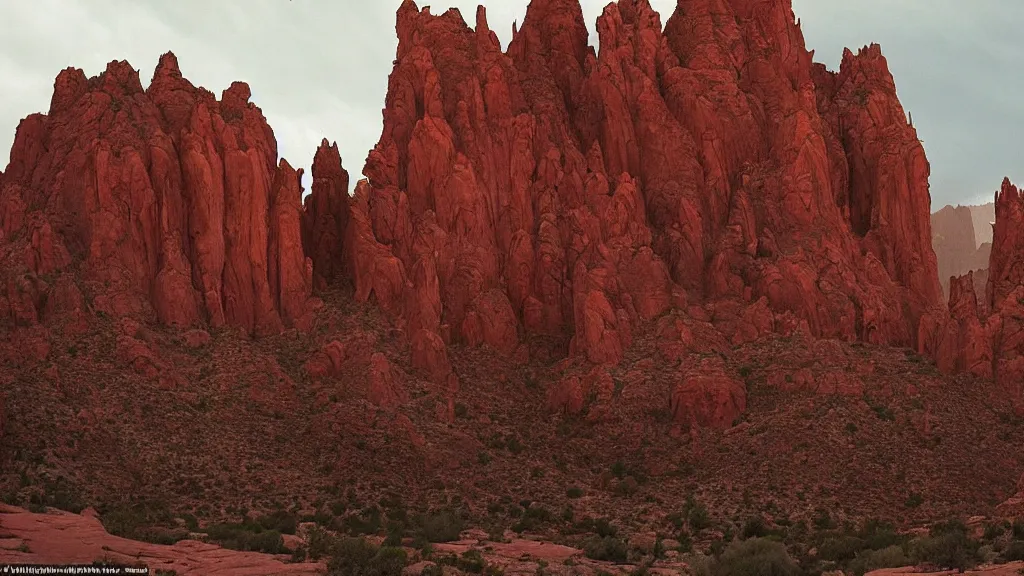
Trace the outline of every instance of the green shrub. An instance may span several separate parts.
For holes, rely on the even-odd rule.
[[[1003,559],[1007,561],[1015,561],[1024,560],[1024,541],[1016,540],[1010,542],[1002,554]]]
[[[197,519],[193,514],[187,513],[182,515],[182,519],[183,519],[187,528],[191,532],[199,532],[199,524]]]
[[[895,545],[901,545],[909,539],[906,536],[898,534],[895,529],[891,524],[875,520],[868,520],[859,532],[859,537],[865,541],[866,547],[872,550],[880,550],[888,548]]]
[[[862,552],[848,565],[847,570],[857,576],[861,576],[867,572],[887,568],[895,568],[907,566],[911,564],[910,560],[906,555],[902,547],[897,545],[893,545],[879,550],[867,550]]]
[[[1005,527],[999,523],[987,523],[984,530],[983,539],[987,541],[991,541],[997,539],[1005,533]]]
[[[561,517],[564,521],[568,522],[572,522],[575,516],[575,512],[571,505],[567,505],[563,510]]]
[[[674,528],[678,530],[682,529],[684,523],[684,519],[682,514],[678,512],[674,512],[667,515],[666,519]]]
[[[522,452],[525,448],[518,438],[513,436],[507,439],[505,443],[507,450],[514,454],[518,454]]]
[[[335,545],[332,551],[332,555],[328,563],[328,575],[333,576],[363,576],[364,572],[378,552],[378,548],[362,538],[353,538],[347,537],[339,540]]]
[[[605,517],[595,519],[593,526],[593,531],[598,535],[603,537],[612,536],[616,536],[618,533],[618,528],[611,524],[609,519]]]
[[[296,517],[290,513],[282,510],[273,512],[258,519],[258,523],[266,530],[275,530],[283,534],[295,534],[297,523]]]
[[[321,558],[332,554],[337,543],[338,539],[319,526],[312,526],[307,533],[307,552],[309,559],[315,561]]]
[[[689,565],[691,572],[694,576],[712,576],[712,572],[715,562],[713,558],[704,555],[700,553],[692,553],[694,554],[689,554],[684,557],[685,562]]]
[[[711,567],[711,575],[716,576],[797,576],[801,573],[797,564],[788,554],[783,544],[763,538],[753,538],[740,541],[735,541],[728,546],[720,557]]]
[[[906,508],[916,508],[923,504],[924,500],[923,496],[919,493],[913,492],[907,498],[904,504]]]
[[[80,490],[69,481],[59,476],[56,480],[48,480],[44,481],[43,486],[44,493],[42,499],[42,504],[46,506],[78,514],[86,507],[79,495]]]
[[[866,548],[866,542],[860,538],[854,536],[846,535],[825,540],[818,549],[818,555],[821,559],[839,562],[850,560],[856,557],[857,553],[860,552]]]
[[[356,515],[356,513],[350,514],[341,519],[341,526],[342,530],[354,536],[367,535],[376,535],[381,529],[382,523],[382,519],[380,511],[376,506],[371,506]]]
[[[690,553],[693,549],[693,542],[692,538],[689,533],[685,531],[681,531],[677,536],[676,539],[679,543],[678,551],[682,553]]]
[[[601,561],[608,561],[621,563],[627,561],[627,546],[624,541],[614,536],[595,536],[586,540],[584,544],[584,554],[591,559]]]
[[[327,565],[328,571],[327,576],[400,576],[407,562],[407,557],[404,549],[393,547],[377,547],[361,538],[343,538],[338,541],[334,547],[333,554]]]
[[[821,508],[823,509],[818,509],[813,519],[813,523],[816,529],[821,530],[828,530],[834,528],[836,524],[828,510]]]
[[[687,515],[687,519],[691,528],[695,531],[700,531],[710,526],[710,517],[707,508],[702,504],[691,499],[688,502],[687,506],[688,510]]]
[[[616,527],[610,523],[609,519],[604,517],[595,519],[590,517],[585,517],[574,526],[580,532],[592,532],[600,537],[612,536],[616,536],[618,532]]]
[[[118,504],[107,507],[101,507],[100,514],[100,519],[107,532],[113,535],[151,543],[169,545],[188,537],[187,530],[177,530],[160,527],[170,524],[173,518],[166,506],[159,502],[141,502],[134,504]]]
[[[626,475],[627,469],[625,464],[621,461],[617,461],[611,466],[610,470],[616,478],[622,478]]]
[[[383,545],[386,546],[401,546],[403,537],[405,536],[405,528],[403,524],[399,522],[389,522],[387,526],[387,533]]]
[[[463,529],[463,522],[457,515],[449,511],[444,511],[436,513],[430,514],[424,517],[421,522],[421,530],[423,538],[428,542],[437,543],[448,542],[458,540]]]
[[[505,542],[504,534],[505,530],[504,526],[498,523],[495,523],[490,525],[487,529],[487,540],[493,542]]]
[[[881,405],[876,405],[871,408],[875,412],[877,417],[882,420],[891,421],[895,419],[893,412],[889,407]]]
[[[630,496],[636,493],[639,489],[639,485],[636,479],[632,476],[627,476],[616,484],[613,491],[618,495],[623,496]]]
[[[371,561],[370,568],[366,573],[382,576],[401,576],[403,570],[407,563],[407,556],[405,550],[399,547],[390,547],[386,546],[380,548],[375,556]]]
[[[576,499],[582,497],[583,493],[582,489],[574,486],[567,489],[567,497],[572,499]]]
[[[550,510],[542,506],[526,506],[520,519],[516,524],[512,526],[512,530],[518,533],[532,531],[552,521],[554,516]]]
[[[951,569],[965,569],[973,567],[979,560],[978,550],[981,544],[969,538],[966,527],[959,521],[951,521],[933,526],[928,537],[921,538],[910,542],[910,558],[917,563],[930,563],[940,568]]]
[[[342,516],[347,510],[347,504],[343,501],[337,500],[330,503],[329,507],[331,512],[335,516]]]
[[[264,530],[260,524],[240,523],[226,523],[212,525],[206,528],[206,532],[210,540],[216,542],[225,548],[243,551],[251,551],[277,554],[285,552],[283,541],[281,533],[275,530]]]
[[[486,576],[496,576],[501,573],[501,570],[487,564],[479,550],[472,549],[465,552],[460,556],[449,554],[437,559],[437,563],[452,566],[462,572],[476,574],[482,574]]]
[[[443,576],[444,573],[442,568],[436,564],[429,564],[424,566],[421,572],[420,571],[420,576]]]
[[[768,529],[762,517],[757,516],[748,519],[744,524],[742,533],[744,538],[757,538],[766,536],[768,533]]]
[[[665,551],[666,553],[664,542],[662,537],[658,536],[656,539],[655,544],[653,548],[653,556],[657,559],[663,559],[665,556]]]

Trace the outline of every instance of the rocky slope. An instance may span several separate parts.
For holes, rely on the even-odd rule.
[[[698,496],[724,524],[751,514],[809,520],[825,507],[852,521],[878,515],[907,523],[989,511],[1012,494],[1021,468],[1013,407],[1022,407],[1024,301],[1022,199],[1007,181],[998,195],[991,261],[981,303],[972,274],[952,281],[948,306],[942,300],[929,213],[928,163],[877,45],[845,53],[838,73],[813,63],[787,0],[683,0],[664,26],[645,0],[610,3],[598,21],[601,51],[590,47],[577,0],[535,0],[504,54],[480,7],[472,29],[454,9],[437,16],[407,0],[397,11],[398,53],[389,81],[382,138],[370,152],[353,197],[336,147],[324,140],[314,158],[312,192],[302,204],[300,174],[278,158],[273,133],[241,82],[217,97],[183,79],[172,54],[163,56],[147,89],[127,62],[113,62],[95,79],[71,68],[58,75],[49,111],[23,120],[0,184],[0,411],[0,489],[15,503],[119,505],[120,494],[217,521],[284,506],[314,512],[346,493],[348,522],[398,493],[426,508],[458,508],[479,522],[502,524],[538,501],[582,515],[607,515],[631,531],[663,530],[686,496]],[[537,522],[545,531],[576,524],[566,515]],[[588,494],[576,503],[567,486]]]

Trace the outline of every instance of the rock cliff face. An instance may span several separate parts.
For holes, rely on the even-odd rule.
[[[877,45],[845,54],[838,74],[813,64],[788,1],[767,2],[683,0],[665,25],[645,0],[624,0],[609,5],[598,20],[601,53],[590,47],[578,1],[535,0],[504,54],[480,7],[472,29],[455,8],[437,16],[407,0],[397,12],[398,54],[390,80],[381,139],[369,155],[354,197],[345,248],[358,299],[374,298],[412,333],[426,329],[447,342],[488,345],[505,354],[526,356],[523,342],[533,335],[571,335],[570,353],[596,363],[619,363],[638,325],[676,307],[724,302],[714,321],[732,337],[804,322],[812,335],[900,345],[914,345],[921,316],[942,306],[929,221],[928,165],[922,148],[897,99],[893,80]],[[310,219],[319,220],[326,201],[314,189]],[[743,311],[752,306],[766,314],[766,322],[751,323]]]
[[[994,371],[997,381],[1013,387],[1014,396],[1020,403],[1024,389],[1024,198],[1021,193],[1008,179],[1004,179],[1001,189],[995,196],[996,216],[993,231],[993,246],[988,273],[986,298],[989,309],[993,311],[993,317],[989,319],[991,326],[993,353],[995,360]]]
[[[116,316],[135,316],[183,326],[203,323],[234,326],[253,334],[273,333],[310,317],[311,263],[304,257],[300,235],[301,172],[278,160],[275,137],[244,83],[234,83],[218,99],[182,78],[172,53],[162,56],[149,89],[142,89],[137,71],[125,62],[111,62],[104,73],[88,80],[81,70],[69,68],[56,77],[49,113],[31,115],[20,124],[7,169],[0,178],[0,233],[5,281],[0,296],[0,316],[24,325],[80,313],[86,308]]]
[[[995,206],[996,217],[993,229],[993,245],[986,296],[989,305],[996,309],[1006,304],[1009,297],[1024,285],[1024,196],[1008,179],[1004,179],[1000,190],[996,193]]]
[[[322,288],[340,277],[344,264],[343,241],[349,218],[348,192],[349,188],[349,175],[342,165],[337,145],[330,145],[325,138],[316,152],[312,167],[312,193],[306,197],[302,225],[302,240],[305,253],[312,260],[316,288]]]
[[[992,247],[988,268],[980,271],[979,278],[973,272],[951,279],[949,305],[950,319],[937,331],[934,356],[940,368],[946,371],[969,371],[979,376],[992,377],[1007,393],[1019,412],[1024,413],[1024,259],[1024,200],[1019,190],[1005,178],[1000,190],[996,192]],[[984,294],[979,298],[978,294],[983,286]]]
[[[931,215],[932,245],[937,258],[938,272],[944,295],[950,295],[949,284],[951,277],[964,275],[969,272],[987,268],[992,247],[991,238],[981,244],[977,240],[977,230],[974,223],[977,219],[975,207],[960,206],[954,207],[948,205]],[[987,222],[985,225],[991,233],[991,227]]]
[[[407,0],[397,13],[398,51],[389,82],[381,139],[369,154],[353,197],[336,147],[324,140],[314,157],[312,193],[301,206],[300,174],[277,156],[275,138],[244,84],[235,83],[218,99],[182,78],[173,55],[164,55],[147,90],[127,63],[115,62],[93,80],[70,68],[59,75],[48,115],[32,115],[20,125],[8,168],[0,178],[0,254],[5,262],[0,316],[15,324],[82,328],[88,310],[175,325],[230,325],[257,336],[310,325],[320,301],[311,292],[351,279],[357,301],[375,300],[409,342],[412,367],[449,392],[459,385],[448,352],[450,345],[486,346],[515,362],[566,357],[579,365],[548,393],[554,407],[575,412],[589,393],[607,388],[607,366],[621,363],[639,337],[680,366],[664,401],[679,422],[725,428],[745,408],[745,389],[733,373],[693,359],[773,332],[915,347],[939,358],[949,370],[1013,374],[1017,334],[1004,316],[998,328],[977,301],[974,277],[951,288],[950,314],[943,305],[929,217],[928,164],[878,45],[845,52],[838,73],[813,63],[788,0],[681,0],[665,26],[646,0],[621,0],[608,6],[598,21],[601,52],[590,47],[578,0],[535,0],[505,53],[480,7],[472,29],[455,8],[437,16]],[[1003,306],[1019,277],[1011,257],[1016,225],[1006,223],[995,239],[1000,264],[990,272],[986,304]],[[401,404],[407,395],[383,356],[372,363],[372,390],[383,405]],[[1002,222],[1014,222],[1014,203],[1003,199]]]

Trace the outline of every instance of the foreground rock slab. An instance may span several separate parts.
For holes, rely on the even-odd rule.
[[[285,564],[286,556],[228,550],[215,545],[190,540],[182,541],[170,546],[145,543],[114,536],[106,532],[99,520],[93,517],[58,511],[41,514],[31,513],[23,509],[0,504],[0,562],[59,564],[89,564],[96,561],[124,564],[145,563],[154,574],[157,569],[175,572],[178,576],[195,575],[213,576],[316,575],[324,573],[324,565],[317,563]]]
[[[1024,568],[1024,562],[1012,562],[1007,564],[983,566],[972,570],[967,570],[963,572],[956,570],[935,571],[929,572],[921,571],[917,568],[910,567],[883,569],[869,572],[864,576],[922,576],[926,574],[929,576],[943,576],[955,574],[960,574],[982,576],[1018,576]]]

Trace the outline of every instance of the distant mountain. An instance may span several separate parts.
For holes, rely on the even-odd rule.
[[[931,215],[932,245],[936,256],[938,273],[945,299],[949,297],[949,284],[951,276],[960,276],[968,272],[987,268],[991,250],[992,228],[990,224],[994,219],[994,203],[980,206],[946,206]]]
[[[995,220],[995,204],[991,202],[981,205],[971,206],[967,206],[970,210],[972,217],[976,242],[978,246],[992,240],[992,224]]]

